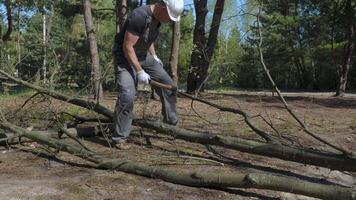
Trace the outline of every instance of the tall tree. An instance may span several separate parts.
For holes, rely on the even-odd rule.
[[[46,78],[47,72],[47,34],[48,36],[47,29],[47,20],[45,10],[45,6],[43,6],[43,11],[42,15],[43,19],[43,52],[43,61],[41,69],[41,81],[42,79],[45,84],[46,82],[47,76]]]
[[[116,33],[119,33],[121,29],[121,28],[126,20],[127,16],[128,8],[128,0],[116,0]]]
[[[101,75],[100,70],[99,57],[97,44],[96,35],[94,30],[93,21],[91,10],[91,5],[90,0],[83,0],[84,13],[84,17],[85,25],[87,36],[89,43],[91,56],[92,66],[92,80],[94,84],[94,98],[95,98],[97,102],[99,102],[102,96],[102,95]]]
[[[180,33],[180,22],[175,22],[172,27],[173,27],[172,36],[172,43],[170,61],[170,71],[172,79],[173,79],[174,85],[177,85],[178,83],[178,76],[177,71],[178,61],[179,51]]]
[[[206,17],[208,13],[207,0],[194,0],[195,9],[196,15],[196,21],[193,40],[194,48],[192,52],[191,61],[187,82],[187,92],[192,93],[200,91],[204,91],[204,84],[207,78],[210,61],[214,51],[216,44],[219,31],[220,23],[222,15],[224,8],[225,0],[220,0],[216,1],[213,17],[211,25],[208,39],[206,41],[205,35],[205,31]]]
[[[8,28],[6,32],[2,37],[2,40],[5,41],[9,40],[13,29],[12,11],[11,8],[11,1],[9,0],[5,0],[6,12],[7,16]],[[1,26],[0,29],[1,30]],[[1,35],[1,31],[0,32]]]
[[[349,70],[352,62],[352,58],[354,50],[355,36],[355,23],[356,19],[355,12],[355,7],[356,5],[353,5],[351,0],[347,0],[345,7],[345,15],[344,19],[346,22],[346,28],[345,33],[346,31],[347,42],[344,47],[343,52],[343,57],[341,62],[342,63],[337,66],[338,78],[338,85],[336,89],[336,93],[335,96],[344,96],[346,89],[346,85],[347,83]]]

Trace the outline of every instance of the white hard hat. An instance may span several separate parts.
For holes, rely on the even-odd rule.
[[[184,0],[163,0],[163,1],[166,5],[169,16],[171,20],[176,22],[179,21],[180,21],[180,16],[182,13],[184,9]]]

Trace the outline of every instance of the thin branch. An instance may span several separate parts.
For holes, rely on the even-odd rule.
[[[257,23],[259,38],[258,46],[258,50],[260,57],[260,61],[266,74],[268,77],[274,89],[278,95],[283,104],[284,104],[285,108],[288,112],[299,124],[304,130],[304,132],[305,132],[317,140],[341,152],[345,155],[352,155],[352,152],[348,151],[341,147],[337,147],[337,146],[330,143],[318,136],[310,131],[306,125],[297,117],[293,110],[289,107],[287,103],[276,84],[275,83],[269,71],[269,70],[264,62],[264,58],[262,50],[262,41],[263,43],[262,31],[260,25],[260,21],[261,9],[262,5],[260,5],[259,10],[259,12],[257,16]]]
[[[181,172],[176,171],[154,166],[150,166],[140,163],[134,162],[127,160],[109,158],[105,156],[96,154],[51,138],[42,137],[36,134],[36,132],[28,131],[12,124],[8,123],[2,114],[0,109],[0,126],[5,129],[9,130],[22,135],[34,141],[71,154],[91,162],[95,163],[98,168],[107,169],[113,169],[128,173],[147,177],[160,179],[172,183],[195,187],[202,187],[218,189],[235,188],[247,188],[266,189],[287,192],[325,199],[355,199],[355,192],[353,188],[340,186],[334,184],[330,185],[312,182],[289,176],[276,175],[269,173],[243,173],[239,172],[229,173],[207,173],[199,171]]]
[[[225,112],[229,112],[243,116],[244,120],[249,127],[268,142],[272,142],[278,144],[279,142],[275,139],[268,133],[263,130],[260,129],[252,124],[251,119],[250,121],[251,117],[248,114],[241,110],[227,107],[224,107],[219,105],[194,96],[178,91],[179,94],[186,97],[208,105],[216,108],[220,110]]]
[[[24,108],[26,104],[37,96],[43,93],[39,92],[36,92],[36,93],[27,99],[20,108],[17,109],[14,113],[14,115],[18,113],[20,110]]]
[[[67,129],[60,125],[59,126],[59,134],[64,134],[70,138],[74,140],[82,147],[86,150],[92,152],[94,151],[91,150],[85,145],[76,137],[71,134]]]

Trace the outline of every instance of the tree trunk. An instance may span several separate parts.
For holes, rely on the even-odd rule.
[[[19,73],[21,62],[21,30],[20,31],[21,24],[21,11],[20,7],[18,7],[17,14],[17,30],[18,28],[16,45],[17,57],[17,63],[15,67],[15,77],[17,78],[21,77],[19,75]],[[1,31],[0,33],[1,35]]]
[[[121,29],[122,25],[123,26],[125,21],[126,21],[128,9],[128,4],[127,0],[116,0],[116,33],[119,33]]]
[[[173,80],[173,83],[176,87],[178,84],[178,76],[177,71],[179,52],[180,33],[180,22],[176,22],[173,24],[172,39],[172,45],[170,61],[170,70],[171,76]]]
[[[2,40],[5,41],[9,40],[13,29],[13,25],[11,5],[11,1],[9,0],[5,0],[6,12],[7,16],[8,28],[6,33],[2,36]]]
[[[55,14],[55,1],[51,1],[50,10],[50,15],[48,19],[47,34],[47,41],[51,40],[50,39],[50,35],[52,28],[52,24]],[[50,70],[52,71],[50,73],[48,68],[48,74],[49,72],[50,76],[48,79],[48,83],[49,87],[53,88],[54,84],[54,79],[56,75],[56,71],[58,68],[59,67],[54,67]],[[55,58],[55,63],[57,63],[53,66],[58,66],[58,62]],[[54,50],[53,50],[54,52],[56,51]]]
[[[264,189],[287,192],[325,199],[335,199],[355,200],[356,198],[353,188],[344,187],[336,185],[330,185],[311,182],[293,177],[276,175],[265,173],[243,173],[239,172],[229,173],[209,173],[197,171],[189,172],[179,172],[167,169],[161,167],[151,166],[125,160],[114,159],[99,155],[84,149],[76,147],[60,141],[46,137],[31,131],[26,130],[6,122],[0,112],[0,126],[17,134],[30,139],[41,144],[60,150],[64,151],[94,163],[100,168],[112,170],[113,169],[150,178],[157,178],[169,182],[177,184],[195,187],[203,187],[219,189],[230,188],[251,188]]]
[[[195,93],[200,91],[204,92],[204,85],[208,76],[208,72],[210,61],[214,51],[216,45],[220,24],[225,2],[225,0],[216,1],[213,17],[212,23],[210,28],[209,37],[206,44],[205,31],[205,26],[206,16],[208,12],[207,4],[207,0],[194,0],[195,9],[196,13],[196,21],[193,40],[194,45],[191,58],[191,63],[188,76],[187,83],[187,93]]]
[[[175,138],[184,140],[196,143],[220,146],[231,149],[243,152],[264,156],[278,158],[284,160],[294,161],[295,162],[325,167],[330,169],[350,171],[356,171],[356,158],[349,158],[339,154],[316,151],[304,149],[283,145],[272,144],[243,139],[240,139],[227,136],[216,135],[208,133],[200,133],[183,129],[156,121],[144,120],[134,120],[133,124],[137,126],[153,129],[160,133],[162,133],[173,136]]]
[[[337,90],[335,96],[340,96],[340,97],[344,96],[346,89],[347,82],[348,78],[348,75],[352,60],[352,57],[354,49],[354,28],[351,24],[349,38],[348,42],[345,47],[344,58],[342,64],[338,65],[338,67],[337,71],[339,76],[338,79],[338,85]]]
[[[349,23],[348,30],[348,41],[344,48],[343,59],[341,64],[337,66],[338,81],[338,85],[336,89],[336,93],[335,96],[340,96],[340,97],[344,96],[346,89],[347,82],[349,70],[352,62],[352,57],[354,49],[355,35],[354,25],[355,15],[355,11],[353,7],[352,8],[351,0],[347,0],[347,8],[346,8],[348,23]]]
[[[102,96],[102,92],[101,77],[100,70],[99,57],[97,45],[96,35],[94,30],[92,14],[91,13],[91,7],[90,0],[83,0],[84,14],[85,26],[88,39],[89,43],[91,56],[92,66],[92,80],[94,84],[94,97],[97,102],[99,102]]]
[[[277,158],[284,160],[292,161],[307,164],[325,167],[331,169],[346,171],[352,171],[356,172],[356,160],[355,156],[348,156],[327,152],[321,152],[316,150],[302,149],[285,145],[272,143],[266,143],[229,137],[207,133],[200,133],[183,129],[156,121],[142,120],[134,120],[133,125],[152,129],[158,131],[163,134],[174,136],[174,137],[196,143],[215,145],[240,151],[259,155]],[[107,108],[99,104],[93,102],[80,99],[75,99],[57,92],[43,88],[15,78],[1,70],[0,73],[16,83],[20,84],[57,99],[92,110],[107,117],[108,119],[112,120],[113,112]]]
[[[187,82],[187,92],[190,93],[195,93],[199,86],[197,81],[199,77],[199,70],[201,66],[200,65],[201,61],[206,60],[205,53],[205,26],[206,16],[208,12],[207,4],[207,0],[194,0],[195,9],[196,15],[196,19],[194,31],[193,36],[193,48],[191,58],[191,62],[188,75]]]
[[[46,78],[47,70],[46,65],[47,67],[47,46],[47,29],[46,25],[47,23],[46,21],[45,6],[43,6],[43,17],[42,15],[43,19],[43,51],[43,62],[42,64],[40,76],[43,83],[46,83]]]

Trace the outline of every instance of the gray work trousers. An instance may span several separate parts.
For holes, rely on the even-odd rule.
[[[127,139],[130,133],[132,125],[134,100],[136,91],[136,86],[137,82],[136,75],[133,69],[130,65],[124,64],[117,64],[117,70],[116,75],[119,92],[119,95],[116,104],[114,116],[114,132],[112,136],[112,140],[119,142]],[[170,90],[166,90],[159,88],[154,88],[156,92],[160,97],[162,105],[162,113],[164,122],[170,124],[176,124],[178,120],[176,114],[176,104],[174,96]],[[164,69],[162,65],[153,58],[153,56],[148,53],[145,60],[140,62],[142,68],[150,75],[151,79],[165,84],[172,84],[173,82],[170,77]]]

